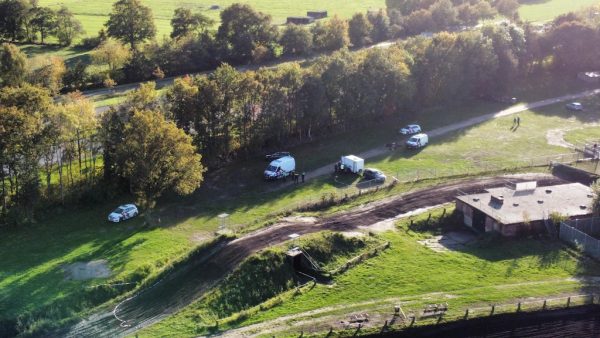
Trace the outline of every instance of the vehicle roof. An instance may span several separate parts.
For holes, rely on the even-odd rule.
[[[569,104],[576,105],[583,105],[579,102],[572,102]]]
[[[417,124],[410,124],[408,125],[406,126],[408,127],[421,127]]]
[[[381,170],[374,168],[366,168],[365,171],[368,171],[366,170],[380,173],[382,173]]]
[[[118,207],[122,208],[126,208],[135,207],[135,205],[133,204],[125,204]]]
[[[363,159],[354,155],[345,155],[347,156],[342,156],[342,158],[346,158],[352,161],[364,161]]]
[[[413,138],[422,138],[427,137],[427,134],[423,133],[419,133],[421,134],[417,134],[412,137]]]
[[[279,163],[283,163],[285,161],[289,161],[289,159],[295,160],[294,159],[292,156],[285,156],[271,162],[272,165],[279,164]]]

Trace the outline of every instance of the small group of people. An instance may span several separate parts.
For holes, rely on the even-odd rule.
[[[295,171],[294,171],[290,173],[290,175],[292,179],[296,184],[300,183],[300,179],[303,184],[305,181],[305,172],[303,172],[300,174]]]
[[[345,165],[339,161],[334,165],[334,171],[335,173],[340,172],[344,172],[345,168]]]

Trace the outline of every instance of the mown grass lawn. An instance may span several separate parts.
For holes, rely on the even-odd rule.
[[[117,205],[130,199],[107,200],[89,208],[71,207],[56,208],[39,217],[37,223],[23,228],[3,230],[0,251],[0,318],[11,318],[24,312],[63,300],[69,305],[69,296],[90,285],[123,280],[135,274],[151,274],[188,253],[193,248],[209,239],[219,224],[218,214],[229,213],[228,225],[260,226],[264,221],[273,221],[274,215],[308,201],[319,201],[323,195],[334,193],[339,195],[343,193],[330,177],[315,179],[297,187],[291,186],[278,190],[271,189],[276,183],[264,183],[260,177],[267,163],[257,159],[237,163],[210,174],[203,188],[189,198],[165,197],[158,210],[147,215],[121,224],[110,224],[105,221],[108,213]],[[431,145],[419,153],[397,152],[379,159],[366,161],[368,166],[377,166],[389,173],[401,172],[400,179],[408,177],[417,170],[436,168],[481,169],[475,161],[500,164],[509,162],[515,158],[561,153],[566,150],[545,144],[545,129],[566,124],[583,127],[583,117],[593,119],[599,116],[591,110],[576,116],[556,105],[539,111],[521,114],[522,126],[515,132],[508,131],[512,118],[499,119],[441,139],[433,140]],[[357,153],[388,142],[397,137],[397,129],[400,124],[414,121],[400,121],[367,127],[360,131],[339,135],[291,149],[296,156],[299,170],[310,170],[332,162],[345,153]],[[78,261],[89,261],[94,259],[107,259],[114,272],[111,278],[88,281],[67,281],[61,266]],[[431,128],[468,117],[498,109],[498,104],[478,103],[464,108],[444,107],[448,114],[437,120],[422,112],[421,120],[426,128]],[[398,193],[414,187],[401,185],[388,193]]]
[[[551,20],[557,16],[566,13],[579,10],[585,7],[598,4],[598,0],[545,0],[541,1],[523,1],[518,11],[520,18],[525,21],[536,22],[541,22]]]
[[[286,300],[281,304],[261,312],[235,325],[240,327],[285,316],[328,307],[331,313],[346,313],[343,311],[364,311],[379,306],[388,299],[395,297],[404,301],[412,300],[416,303],[404,308],[417,311],[424,303],[447,302],[451,310],[458,314],[467,306],[501,303],[519,298],[556,295],[581,290],[582,284],[564,279],[575,276],[597,276],[600,272],[600,264],[591,260],[582,260],[564,247],[560,242],[547,239],[517,239],[481,238],[458,250],[440,253],[427,248],[417,241],[431,236],[432,232],[411,230],[407,219],[398,222],[399,230],[378,235],[382,239],[391,243],[390,248],[335,278],[331,285],[319,284],[314,288]],[[139,333],[141,337],[194,336],[198,326],[192,320],[195,310],[187,310]],[[428,217],[426,213],[414,218],[417,222]],[[313,314],[316,322],[324,313]],[[441,209],[431,211],[435,215],[440,215]],[[308,314],[298,320],[312,318]],[[366,303],[361,307],[352,305]],[[265,329],[274,328],[268,325]]]

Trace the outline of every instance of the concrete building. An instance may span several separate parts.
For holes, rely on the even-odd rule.
[[[289,16],[291,17],[287,17],[287,24],[293,24],[300,25],[304,25],[313,23],[315,19],[313,17],[307,16]]]
[[[328,14],[329,13],[325,10],[321,10],[317,11],[307,11],[307,16],[314,18],[315,20],[320,19],[327,18]]]
[[[569,218],[588,216],[592,214],[591,206],[593,195],[591,188],[579,183],[575,183],[543,187],[537,187],[536,182],[522,182],[524,183],[509,184],[505,187],[489,189],[482,193],[458,196],[456,198],[456,208],[463,213],[465,225],[482,232],[497,232],[505,236],[516,236],[547,232],[546,223],[550,214],[556,213]]]

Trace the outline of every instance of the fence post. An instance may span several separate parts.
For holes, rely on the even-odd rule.
[[[414,324],[416,320],[416,316],[413,315],[410,325],[411,328]]]
[[[492,305],[490,316],[494,315],[495,309],[495,305]]]
[[[567,308],[569,308],[570,307],[571,297],[568,297],[567,302]]]
[[[465,312],[464,318],[465,320],[468,319],[469,315],[469,309],[467,308]]]
[[[547,300],[544,300],[542,309],[545,310],[546,310],[547,304]]]
[[[521,302],[518,302],[517,312],[520,312],[521,310]]]

